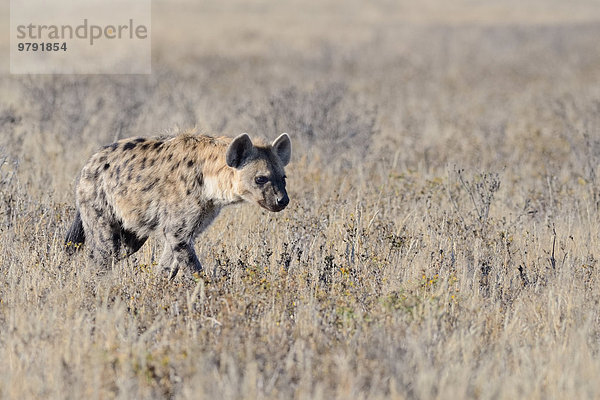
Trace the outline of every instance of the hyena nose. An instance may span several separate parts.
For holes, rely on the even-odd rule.
[[[285,207],[289,204],[289,198],[287,194],[284,194],[283,196],[277,199],[277,202],[278,206]]]

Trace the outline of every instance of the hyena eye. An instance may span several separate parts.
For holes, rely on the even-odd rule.
[[[258,176],[255,178],[255,182],[259,185],[263,185],[267,183],[268,182],[268,178],[265,176]]]

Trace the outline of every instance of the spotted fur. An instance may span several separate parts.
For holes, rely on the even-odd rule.
[[[256,203],[268,210],[276,212],[283,210],[289,203],[286,187],[284,166],[288,164],[291,154],[291,143],[287,134],[282,134],[270,145],[254,144],[246,133],[233,139],[222,137],[217,138],[192,134],[182,134],[174,137],[156,138],[128,138],[106,146],[92,156],[82,170],[76,189],[77,215],[66,237],[67,250],[78,248],[85,242],[89,256],[95,263],[106,266],[113,261],[133,254],[142,246],[150,235],[156,234],[164,237],[164,249],[159,264],[173,278],[181,267],[193,273],[202,269],[194,250],[194,240],[217,216],[223,207],[244,201]]]

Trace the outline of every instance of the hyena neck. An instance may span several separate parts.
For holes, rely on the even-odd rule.
[[[238,193],[235,183],[234,172],[226,168],[215,174],[204,175],[204,195],[207,200],[211,200],[218,206],[224,206],[237,203],[243,201],[242,197]]]

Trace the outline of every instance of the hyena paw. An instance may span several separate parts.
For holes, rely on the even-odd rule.
[[[179,266],[176,264],[174,264],[170,269],[165,272],[168,272],[168,278],[169,280],[173,280],[176,276],[179,270]]]
[[[179,267],[177,263],[170,263],[172,264],[165,265],[159,264],[158,268],[158,272],[159,276],[167,278],[169,280],[173,280],[176,276],[179,270]]]
[[[196,259],[189,263],[180,263],[176,261],[168,265],[160,267],[161,273],[164,276],[168,278],[171,282],[177,275],[183,265],[184,274],[188,277],[195,279],[203,270],[201,263]]]

